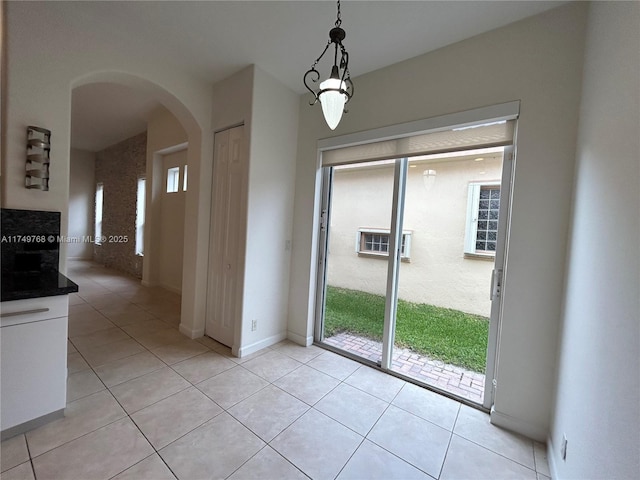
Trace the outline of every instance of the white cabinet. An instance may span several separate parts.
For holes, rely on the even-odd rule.
[[[1,315],[0,332],[1,355],[0,364],[0,425],[3,439],[34,427],[58,416],[62,416],[66,405],[68,295],[2,302],[0,311]]]
[[[213,195],[212,210],[212,231],[210,249],[209,282],[207,307],[206,334],[229,347],[234,347],[235,328],[240,322],[244,252],[246,224],[246,208],[247,156],[244,151],[243,142],[244,126],[239,126],[215,134],[214,141]]]

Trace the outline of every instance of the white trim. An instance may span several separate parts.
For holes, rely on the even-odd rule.
[[[188,183],[188,164],[184,164],[182,170],[182,191],[185,192],[187,191]]]
[[[188,148],[188,142],[184,142],[184,143],[177,144],[166,148],[155,151],[154,154],[160,155],[164,156],[169,154],[178,152],[179,151],[184,150]]]
[[[479,202],[480,185],[470,183],[468,187],[467,212],[466,215],[466,223],[463,252],[467,254],[476,253],[475,244],[477,233],[477,221]]]
[[[237,357],[241,358],[268,347],[276,344],[287,338],[287,332],[283,332],[272,336],[237,349]]]
[[[490,181],[488,182],[469,182],[468,189],[467,210],[463,253],[466,255],[493,258],[495,253],[476,252],[477,231],[478,213],[480,201],[480,192],[483,187],[489,187],[496,186],[501,187],[501,181]]]
[[[547,455],[546,453],[548,463],[549,471],[551,478],[555,479],[559,478],[558,471],[556,452],[551,436],[549,436],[546,443],[547,445]]]
[[[187,327],[184,323],[180,323],[179,328],[180,333],[181,333],[191,339],[195,339],[204,336],[204,327],[200,328],[191,328]]]
[[[17,425],[5,429],[1,431],[0,436],[1,441],[4,441],[19,434],[27,432],[54,421],[65,417],[65,407]],[[4,474],[8,474],[8,470],[2,473]]]
[[[508,247],[509,230],[511,221],[511,205],[510,200],[513,187],[513,178],[515,165],[514,146],[508,146],[504,148],[502,166],[500,204],[500,209],[498,223],[498,232],[492,279],[495,279],[495,275],[501,275],[501,290],[504,290],[507,269],[506,258]],[[483,404],[485,408],[493,407],[496,393],[496,387],[494,382],[498,377],[498,361],[499,357],[503,300],[502,291],[496,299],[493,281],[492,282],[490,295],[492,300],[491,307],[487,353],[484,396]]]
[[[321,168],[321,153],[317,151],[317,165],[315,197],[314,201],[313,224],[319,226],[313,229],[312,244],[312,252],[316,252],[315,256],[311,255],[310,271],[312,276],[310,282],[309,301],[313,300],[315,317],[308,319],[308,324],[311,328],[310,332],[315,340],[324,341],[324,318],[326,291],[326,254],[328,250],[328,231],[330,223],[330,204],[333,174],[333,168]]]
[[[158,286],[173,293],[179,294],[180,295],[182,294],[182,290],[181,289],[164,283],[159,283]]]
[[[520,100],[495,105],[409,122],[383,127],[371,130],[322,139],[318,140],[317,149],[321,151],[392,139],[417,135],[422,133],[433,132],[440,130],[463,127],[481,122],[486,123],[490,122],[516,119],[519,114]]]
[[[297,344],[303,346],[307,347],[313,344],[313,336],[306,336],[306,337],[290,331],[287,331],[287,339],[288,339]]]
[[[309,300],[307,311],[308,332],[321,331],[321,306],[322,296],[318,289],[324,286],[324,261],[322,248],[327,249],[327,245],[320,245],[321,231],[319,219],[321,210],[328,207],[324,196],[327,185],[322,182],[323,176],[322,156],[324,151],[390,139],[408,137],[418,134],[495,121],[518,120],[520,101],[513,101],[501,104],[386,127],[318,140],[317,145],[317,158],[314,197],[312,244],[310,259]],[[503,274],[503,284],[507,273],[505,257],[508,247],[509,229],[511,212],[510,205],[511,191],[513,187],[513,170],[515,166],[514,147],[517,136],[517,122],[515,122],[512,145],[502,146],[504,154],[501,187],[501,201],[498,242],[494,260],[495,265]],[[497,361],[499,354],[500,321],[502,313],[502,297],[492,302],[492,308],[487,356],[485,395],[483,402],[485,408],[493,407],[495,390],[492,384],[493,379],[497,377]],[[539,428],[524,425],[516,419],[496,413],[496,425],[500,423],[514,425],[518,430],[527,431],[537,438],[545,438],[545,434]],[[323,339],[320,333],[316,338]]]
[[[520,434],[539,442],[545,442],[547,438],[547,430],[543,428],[512,416],[498,412],[493,405],[491,409],[490,416],[490,420],[492,424]]]
[[[406,184],[408,173],[408,158],[397,159],[395,164],[391,227],[388,268],[387,269],[387,283],[386,288],[382,346],[381,369],[392,370],[392,356],[395,340],[398,300],[399,271],[401,259],[401,247],[403,235],[402,229],[404,220]]]

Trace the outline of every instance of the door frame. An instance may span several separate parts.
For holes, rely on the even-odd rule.
[[[326,278],[326,265],[328,246],[328,226],[330,225],[331,197],[331,190],[330,186],[333,180],[333,169],[329,168],[325,169],[321,169],[322,174],[321,189],[321,205],[319,231],[319,237],[317,261],[316,282],[317,289],[322,289],[316,293],[314,332],[313,338],[315,342],[320,342],[324,341],[324,324],[325,302],[327,286]]]
[[[502,104],[361,132],[320,140],[318,146],[320,185],[318,236],[318,248],[316,252],[317,269],[313,286],[316,300],[313,333],[314,343],[321,343],[324,339],[324,314],[326,291],[326,268],[331,208],[331,194],[332,168],[322,168],[322,152],[389,139],[407,137],[482,122],[496,122],[506,120],[518,120],[520,101],[515,101]],[[516,126],[512,144],[504,147],[503,157],[497,251],[491,283],[492,301],[487,352],[487,366],[485,372],[485,392],[481,408],[489,410],[493,404],[496,386],[502,313],[502,289],[505,277],[508,246],[508,232],[511,221],[510,199],[515,169],[515,149],[517,130]],[[394,190],[390,236],[390,257],[388,263],[382,360],[377,367],[388,373],[412,382],[423,384],[390,368],[394,341],[397,292],[398,271],[400,263],[401,228],[405,197],[407,158],[396,159],[394,174]],[[474,406],[479,405],[432,386],[424,384],[428,388]],[[373,363],[352,355],[356,359],[366,364]]]
[[[233,139],[237,140],[238,155],[235,173],[246,180],[247,172],[247,161],[245,153],[245,124],[241,123],[214,132],[213,164],[209,238],[207,272],[207,281],[205,313],[205,335],[231,348],[233,354],[237,356],[241,338],[244,261],[244,246],[245,242],[241,219],[244,218],[246,205],[246,186],[238,187],[233,193],[239,196],[240,201],[231,206],[232,197],[230,191],[229,175],[233,161],[231,149]],[[237,241],[233,246],[234,252],[227,251],[229,228],[220,229],[222,223],[228,222],[233,219],[237,220],[236,229]],[[218,310],[221,307],[231,311],[228,316],[232,324],[226,328],[219,321]],[[227,147],[227,155],[224,173],[217,170],[220,168],[219,147]],[[221,284],[231,289],[225,293],[222,305],[218,303]],[[224,175],[224,190],[218,190],[217,175]],[[215,251],[220,244],[222,251]],[[230,293],[230,298],[226,298],[226,293]],[[222,200],[219,205],[216,200]]]
[[[511,201],[515,168],[515,133],[513,145],[505,146],[503,153],[502,171],[500,189],[500,204],[498,222],[498,231],[494,267],[490,284],[490,291],[491,307],[486,362],[483,407],[489,409],[493,405],[497,385],[496,376],[499,356],[500,336],[503,303],[502,290],[505,276],[508,245],[508,233],[511,220]]]

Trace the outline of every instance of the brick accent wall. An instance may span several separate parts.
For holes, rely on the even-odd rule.
[[[147,133],[145,132],[98,152],[96,156],[95,182],[103,184],[103,207],[102,236],[107,238],[101,245],[94,245],[94,257],[96,261],[104,265],[130,274],[138,278],[142,278],[143,257],[135,255],[137,184],[138,178],[145,175],[146,167],[146,151]]]

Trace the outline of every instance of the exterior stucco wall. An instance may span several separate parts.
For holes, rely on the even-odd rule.
[[[403,231],[411,232],[410,259],[402,262],[400,268],[399,299],[455,309],[488,317],[491,305],[488,295],[493,264],[492,258],[472,258],[463,254],[467,211],[468,186],[470,182],[491,182],[500,180],[501,168],[501,154],[493,154],[478,161],[470,157],[433,163],[412,163],[408,171]],[[334,170],[330,224],[328,275],[329,285],[383,295],[386,289],[387,269],[386,257],[360,256],[356,250],[358,229],[390,229],[394,170],[392,164],[377,167],[338,168]],[[436,176],[426,180],[423,176],[424,170],[435,170]]]

